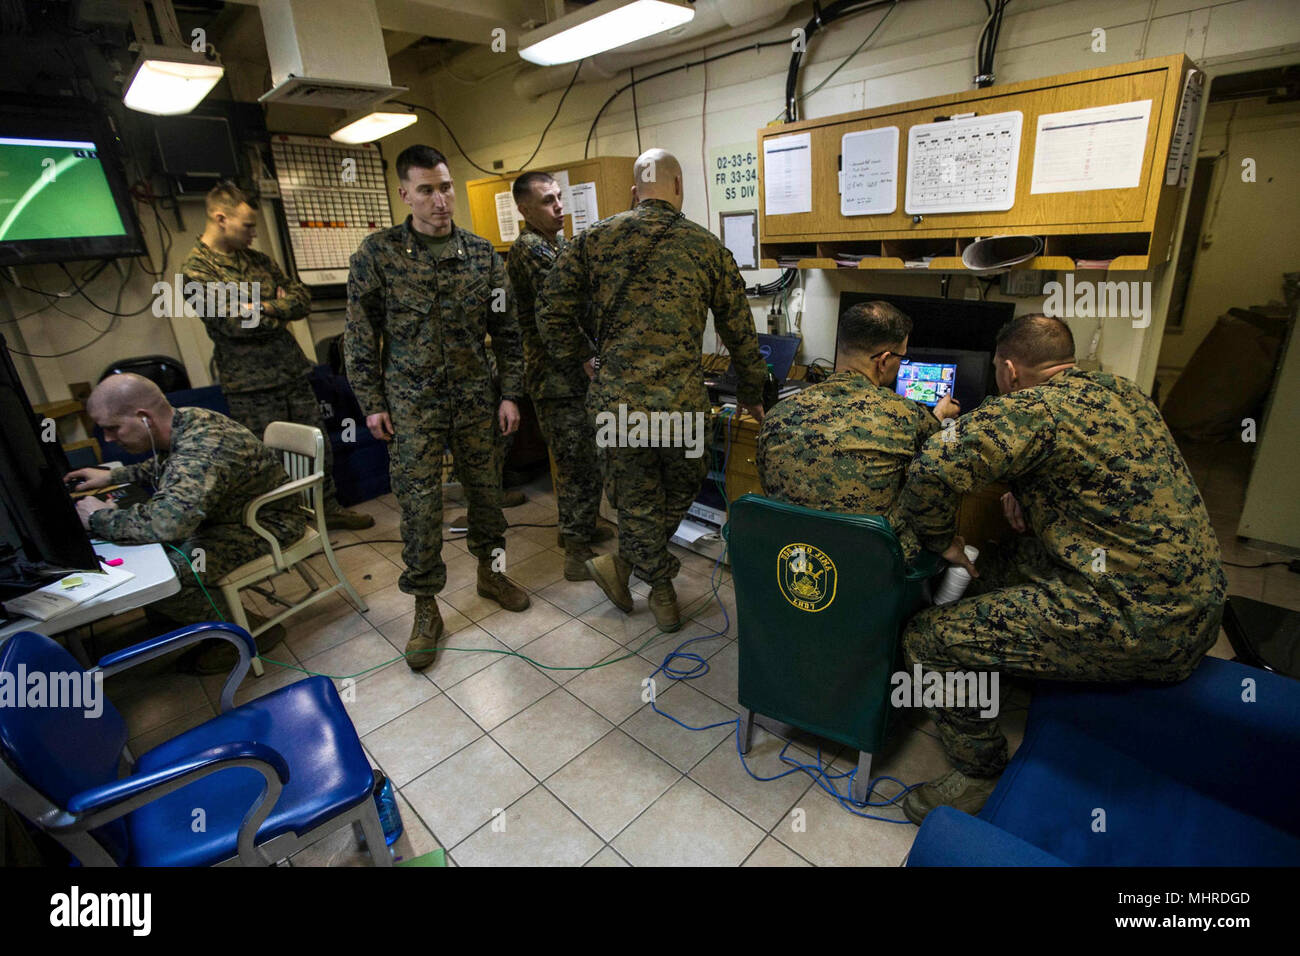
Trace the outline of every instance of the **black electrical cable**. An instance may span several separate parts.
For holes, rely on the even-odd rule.
[[[142,307],[134,311],[125,313],[107,309],[94,302],[84,290],[78,288],[78,294],[88,303],[97,310],[114,317],[133,317],[141,314],[153,307],[155,301],[151,296]],[[61,262],[58,266],[71,278],[71,274]]]
[[[499,170],[490,170],[474,162],[457,138],[453,130],[435,110],[422,104],[400,101],[392,101],[399,105],[424,110],[436,119],[446,130],[456,148],[469,164],[476,169],[490,176],[513,175],[524,171],[538,154],[546,136],[557,118],[564,103],[577,78],[585,60],[580,60],[567,86],[564,91],[550,120],[545,127],[533,152],[520,168],[503,173]]]
[[[818,31],[839,19],[886,5],[893,5],[897,0],[839,0],[823,8],[815,9],[814,15],[803,28],[803,42],[792,54],[787,74],[785,96],[786,110],[785,117],[787,122],[794,122],[797,118],[797,97],[796,92],[800,65],[809,41]]]
[[[640,134],[638,104],[636,90],[636,84],[634,72],[634,67],[629,67],[629,76],[631,81],[631,89],[633,110],[634,124],[636,132],[637,144],[637,153],[639,157],[642,152],[641,136]]]

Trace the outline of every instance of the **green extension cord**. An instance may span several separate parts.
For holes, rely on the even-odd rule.
[[[445,647],[441,650],[489,653],[517,657],[544,670],[571,671],[590,671],[617,663],[634,657],[660,635],[652,633],[638,648],[620,657],[588,666],[571,666],[545,665],[519,652],[492,648],[463,648]],[[346,675],[319,674],[296,665],[280,662],[258,654],[258,658],[265,663],[300,672],[307,676],[321,676],[340,681],[358,678],[388,666],[400,660],[405,660],[408,655],[402,654],[354,674]],[[226,621],[189,558],[180,548],[168,543],[185,561],[219,620]],[[692,604],[682,615],[687,618],[699,608]],[[711,598],[717,598],[718,586],[714,583],[711,594]]]

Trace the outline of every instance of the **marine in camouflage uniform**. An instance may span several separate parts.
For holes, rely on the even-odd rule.
[[[633,172],[638,206],[597,223],[574,238],[547,277],[538,309],[540,337],[556,362],[573,367],[592,357],[593,348],[582,328],[589,306],[594,306],[598,371],[588,390],[587,409],[597,426],[599,413],[618,414],[620,404],[632,412],[672,412],[709,414],[710,409],[701,367],[702,338],[710,309],[716,332],[730,351],[739,377],[738,400],[761,416],[762,389],[766,374],[743,282],[732,255],[714,234],[681,216],[681,173],[677,160],[661,150],[652,150],[638,158]],[[681,625],[671,584],[681,565],[667,545],[707,475],[708,454],[693,458],[677,447],[602,447],[607,485],[619,515],[619,560],[604,554],[587,565],[615,605],[630,613],[632,606],[625,569],[652,585],[651,607],[662,630],[674,630]]]
[[[180,268],[186,282],[200,283],[206,291],[210,284],[259,283],[259,312],[250,316],[234,310],[235,295],[227,294],[224,310],[205,299],[205,307],[197,310],[214,345],[214,357],[232,417],[259,438],[272,421],[286,421],[320,428],[324,439],[324,499],[330,528],[361,528],[373,525],[372,517],[339,508],[334,485],[332,448],[319,405],[307,376],[312,367],[290,330],[289,324],[310,314],[310,294],[303,284],[286,276],[268,255],[248,247],[256,218],[243,193],[228,184],[220,184],[209,193],[207,227]]]
[[[109,484],[132,483],[153,493],[148,500],[126,508],[103,508],[89,515],[90,532],[116,544],[162,543],[181,585],[181,592],[152,604],[151,608],[181,624],[214,620],[214,609],[198,584],[200,578],[223,619],[233,620],[228,604],[213,583],[239,566],[270,552],[270,545],[243,523],[244,508],[251,500],[284,484],[289,479],[276,453],[240,424],[216,412],[198,407],[175,408],[171,423],[170,446],[158,458],[112,469]],[[258,511],[258,521],[286,547],[303,536],[306,518],[294,497],[270,502]],[[190,568],[196,559],[195,549],[202,549],[203,570]]]
[[[387,413],[392,423],[391,473],[401,512],[404,569],[398,587],[418,598],[433,598],[446,584],[446,568],[442,558],[442,466],[444,446],[452,450],[468,501],[468,550],[480,559],[480,593],[484,593],[483,572],[496,553],[504,554],[507,523],[501,509],[502,436],[498,424],[498,403],[517,400],[523,389],[520,334],[504,264],[488,241],[453,224],[445,238],[416,233],[410,215],[403,223],[368,236],[351,259],[344,350],[349,380],[367,417]],[[499,394],[493,382],[486,341],[489,334],[500,378]],[[407,169],[399,155],[398,172],[426,173],[424,161]],[[442,155],[431,151],[438,161],[433,168],[451,184]]]
[[[1157,407],[1131,382],[1116,375],[1067,367],[1043,381],[988,401],[958,421],[953,442],[933,437],[910,468],[898,508],[926,548],[941,552],[952,543],[958,496],[998,481],[1009,482],[1031,536],[1016,539],[1008,547],[984,549],[976,565],[979,575],[962,601],[921,611],[907,626],[902,643],[909,658],[929,671],[992,670],[1019,676],[1067,681],[1180,680],[1186,678],[1217,639],[1226,589],[1219,548],[1202,499]],[[1006,741],[994,718],[980,718],[976,709],[940,708],[931,711],[951,762],[968,779],[1000,774],[1007,760]]]
[[[536,320],[536,301],[546,276],[567,244],[561,232],[550,237],[527,223],[512,246],[506,262],[523,338],[526,389],[533,401],[541,430],[555,461],[558,482],[557,495],[559,530],[567,553],[586,559],[592,557],[589,546],[596,529],[601,491],[601,480],[594,433],[585,405],[588,377],[580,364],[562,365],[552,360],[542,344]],[[580,561],[576,569],[565,569],[585,578]]]
[[[897,532],[906,562],[914,561],[921,549],[915,535],[892,514],[908,467],[927,439],[941,428],[938,418],[925,406],[878,385],[859,371],[843,371],[780,401],[766,415],[758,437],[757,467],[765,496],[799,506],[836,513],[885,515]]]

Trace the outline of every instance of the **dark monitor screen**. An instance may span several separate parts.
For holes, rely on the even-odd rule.
[[[123,175],[115,159],[116,139],[102,119],[87,108],[0,100],[0,265],[141,255],[144,249]]]
[[[908,339],[909,347],[987,352],[991,356],[994,352],[997,332],[1014,316],[1015,303],[982,301],[860,292],[842,292],[840,299],[840,316],[852,305],[870,301],[883,301],[895,306],[912,320],[912,332]]]
[[[40,422],[33,410],[10,357],[4,338],[0,334],[0,419],[5,425],[0,431],[0,502],[3,506],[3,522],[30,564],[66,569],[99,570],[99,564],[62,480],[69,468],[59,441],[44,441]]]

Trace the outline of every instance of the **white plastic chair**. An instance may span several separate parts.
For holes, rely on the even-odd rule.
[[[269,543],[271,552],[233,570],[216,582],[227,602],[237,623],[255,637],[297,612],[341,589],[359,611],[364,612],[369,608],[350,583],[336,560],[325,525],[323,494],[324,472],[324,439],[320,428],[287,422],[271,422],[264,431],[263,444],[283,454],[283,463],[290,480],[275,490],[259,496],[245,505],[244,524]],[[296,570],[310,589],[306,597],[267,621],[255,631],[250,629],[239,595],[240,591],[289,570]],[[294,495],[300,496],[302,509],[307,512],[310,520],[302,537],[291,545],[282,548],[276,536],[257,522],[258,511],[268,503]],[[322,590],[305,561],[318,553],[323,553],[336,579],[336,583]],[[254,657],[252,664],[253,672],[260,677],[264,669],[260,660]]]

